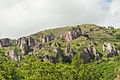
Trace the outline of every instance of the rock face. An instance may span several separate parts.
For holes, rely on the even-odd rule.
[[[61,52],[61,49],[59,48],[54,48],[54,50],[52,50],[58,54],[62,53]]]
[[[48,61],[52,62],[52,58],[51,60],[50,56],[46,55],[43,57],[42,56],[42,60],[43,62]]]
[[[58,54],[56,57],[53,57],[46,55],[40,58],[42,62],[48,61],[54,63],[59,63],[59,58],[60,58]]]
[[[41,49],[43,47],[42,44],[39,44],[35,45],[34,51]]]
[[[89,48],[83,49],[85,50],[81,53],[80,58],[85,62],[83,63],[87,63],[94,59],[96,60],[100,60],[102,58],[102,54],[97,51],[95,47],[91,47]]]
[[[5,54],[7,55],[5,56],[10,56],[10,60],[20,61],[21,60],[21,56],[19,55],[18,54],[15,50],[11,50]]]
[[[104,43],[103,48],[103,52],[108,51],[107,55],[105,56],[110,57],[117,56],[119,52],[116,48],[109,43]]]
[[[45,43],[51,41],[55,39],[55,36],[52,34],[48,35],[43,35],[42,39],[42,43]]]
[[[60,47],[61,46],[58,42],[54,42],[54,44],[53,42],[51,46]]]
[[[81,36],[82,34],[81,28],[75,28],[73,29],[66,34],[65,39],[66,40],[70,42],[71,41]]]
[[[116,75],[118,76],[113,80],[120,80],[120,75]]]
[[[74,55],[74,51],[73,50],[70,46],[69,44],[66,48],[66,50],[65,50],[67,54],[67,56],[72,57]]]
[[[23,55],[29,52],[29,50],[28,39],[25,37],[21,38],[18,40],[18,48],[19,46],[22,51],[22,53]]]
[[[35,46],[35,41],[36,43],[35,39],[31,38],[33,37],[29,37],[27,38],[28,42],[28,46],[32,47]]]
[[[21,51],[22,49],[22,53],[23,55],[29,52],[30,51],[30,47],[36,46],[35,45],[35,40],[31,37],[21,37],[23,38],[19,38],[18,41],[17,46],[20,47]]]
[[[0,47],[7,47],[11,45],[10,40],[11,39],[5,38],[3,39],[1,39],[0,42]]]
[[[53,50],[56,54],[57,55],[53,56],[46,55],[39,58],[42,62],[48,61],[54,63],[59,63],[59,59],[61,56],[61,49],[56,47],[56,48],[53,49]]]

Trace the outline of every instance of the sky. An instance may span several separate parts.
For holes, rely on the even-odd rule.
[[[83,24],[95,24],[103,26],[112,26],[116,28],[120,28],[120,21],[119,23],[120,15],[120,0],[0,0],[0,38],[7,38],[5,37],[16,39],[20,37],[25,36],[38,32],[42,30],[60,27],[76,25]]]

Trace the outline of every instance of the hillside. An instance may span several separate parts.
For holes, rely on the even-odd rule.
[[[0,40],[0,80],[115,80],[119,80],[120,76],[120,69],[119,71],[120,65],[120,29],[115,29],[112,27],[107,28],[103,26],[99,26],[94,24],[82,24],[84,25],[70,26],[60,28],[52,29],[47,30],[38,32],[39,33],[34,34],[24,37],[22,37],[17,40],[12,40],[7,38],[1,39]]]

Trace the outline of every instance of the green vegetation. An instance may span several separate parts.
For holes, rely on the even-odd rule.
[[[78,55],[74,56],[72,63],[68,64],[69,63],[59,63],[55,64],[48,62],[41,62],[33,55],[29,56],[24,56],[22,61],[21,62],[11,61],[9,60],[5,57],[1,57],[0,60],[0,80],[44,80],[42,79],[47,80],[113,80],[115,77],[115,72],[114,72],[116,68],[120,66],[119,60],[120,62],[120,56],[115,57],[113,58],[107,59],[103,59],[99,61],[92,62],[88,64],[83,64],[81,60],[79,59]]]
[[[5,54],[10,50],[15,50],[16,53],[20,53],[21,51],[19,47],[16,47],[16,40],[11,40],[12,45],[8,47],[1,47],[0,50],[0,80],[114,80],[118,74],[119,76],[120,74],[120,54],[117,55],[119,56],[114,56],[110,58],[106,58],[107,51],[103,52],[103,44],[106,42],[108,42],[112,44],[116,49],[120,50],[120,29],[114,29],[113,27],[109,26],[109,28],[104,28],[106,27],[99,26],[92,24],[84,24],[82,25],[78,25],[73,27],[69,26],[70,27],[65,27],[47,30],[39,32],[35,34],[30,35],[30,36],[38,41],[37,45],[38,44],[43,44],[41,45],[45,47],[44,48],[38,49],[35,52],[35,54],[30,54],[22,56],[22,60],[21,61],[17,61],[11,60]],[[102,59],[98,60],[92,60],[88,63],[85,64],[80,58],[80,55],[84,49],[89,47],[91,46],[95,46],[98,52],[102,54],[103,55]],[[85,35],[83,35],[75,39],[71,42],[68,42],[63,39],[64,38],[66,33],[76,27],[80,27],[82,31]],[[42,62],[40,57],[43,56],[47,55],[48,56],[53,57],[57,56],[57,53],[53,50],[56,48],[60,48],[61,50],[60,55],[63,56],[59,59],[59,63],[52,63],[48,61]],[[56,38],[57,39],[44,43],[41,42],[43,35],[42,37],[43,33],[45,35],[54,35]],[[68,46],[69,44],[75,54],[71,59],[71,57],[65,56],[69,54],[69,53],[66,52],[66,46]],[[49,46],[55,42],[60,44],[61,45],[57,47],[55,46]],[[34,47],[30,47],[31,50],[35,48]]]

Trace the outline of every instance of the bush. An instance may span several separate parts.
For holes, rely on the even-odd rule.
[[[116,37],[116,39],[120,39],[120,34],[117,34]]]

